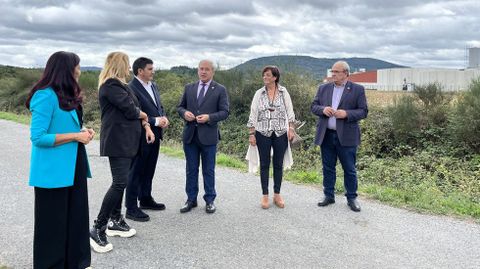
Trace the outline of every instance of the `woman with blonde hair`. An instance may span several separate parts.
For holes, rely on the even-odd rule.
[[[133,159],[139,150],[141,127],[145,128],[147,142],[152,144],[155,139],[154,135],[147,121],[147,114],[141,111],[139,103],[134,93],[127,85],[127,78],[129,74],[129,57],[123,52],[112,52],[107,57],[104,67],[99,76],[99,100],[101,112],[100,156],[108,156],[112,175],[112,183],[104,197],[100,211],[90,232],[90,244],[94,251],[101,253],[110,251],[114,248],[108,241],[106,236],[130,237],[136,234],[135,229],[130,228],[121,214],[121,207],[123,195],[127,183],[129,170]]]

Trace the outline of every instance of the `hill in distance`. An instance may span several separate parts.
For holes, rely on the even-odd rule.
[[[92,66],[81,66],[81,71],[101,71],[102,69],[103,68]]]
[[[351,58],[316,58],[308,56],[299,56],[282,55],[278,56],[263,57],[252,59],[231,69],[242,71],[252,70],[260,70],[267,65],[275,65],[279,67],[282,72],[310,73],[315,79],[322,79],[326,76],[327,72],[336,61],[343,60],[349,64],[352,72],[358,71],[363,68],[366,71],[391,68],[402,68],[407,67],[372,58],[359,58],[355,57]]]

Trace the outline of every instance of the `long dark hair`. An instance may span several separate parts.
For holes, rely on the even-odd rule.
[[[28,109],[30,109],[30,102],[36,91],[50,87],[54,90],[58,98],[60,108],[64,110],[70,110],[78,108],[81,106],[83,100],[82,91],[77,81],[74,76],[75,68],[80,62],[79,56],[74,53],[62,51],[59,51],[52,54],[49,58],[41,78],[31,89],[25,104]]]

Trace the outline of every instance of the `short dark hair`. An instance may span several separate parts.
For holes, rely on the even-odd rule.
[[[74,76],[75,68],[80,63],[80,59],[78,55],[71,52],[59,51],[52,54],[49,58],[47,62],[41,78],[40,80],[36,82],[30,91],[25,104],[28,109],[30,109],[30,102],[36,91],[51,87],[57,95],[61,109],[66,110],[70,110],[75,109],[81,106],[83,100],[82,91],[77,81]]]
[[[271,72],[274,77],[276,77],[275,83],[278,84],[280,79],[280,72],[278,68],[278,67],[271,65],[270,66],[266,66],[263,68],[262,75],[266,72],[268,71],[272,71]]]
[[[134,75],[137,76],[138,74],[138,69],[143,69],[149,64],[153,64],[153,61],[150,59],[145,57],[141,57],[137,59],[134,62],[132,67]]]

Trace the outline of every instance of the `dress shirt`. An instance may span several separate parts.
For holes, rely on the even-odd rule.
[[[142,80],[135,76],[135,77],[141,84],[150,96],[152,99],[155,105],[158,107],[158,105],[155,98],[154,92],[153,85],[151,81],[149,81],[146,83]],[[160,119],[161,118],[157,117],[155,119],[155,126],[160,126]]]
[[[199,95],[201,90],[203,87],[202,83],[203,84],[205,84],[205,87],[204,96],[206,95],[210,85],[212,81],[213,80],[207,81],[209,82],[204,82],[200,80],[199,83],[197,90],[197,99]]]
[[[334,86],[332,97],[332,106],[331,106],[335,111],[337,110],[345,87],[345,83],[341,84],[343,85],[337,86],[335,83]],[[335,116],[331,116],[328,120],[328,123],[327,128],[329,129],[336,130],[336,118]]]
[[[155,105],[158,107],[158,104],[156,102],[155,96],[153,91],[155,90],[152,87],[152,83],[153,82],[149,81],[146,83],[142,80],[135,76],[135,77],[142,85],[148,93],[152,99]]]

